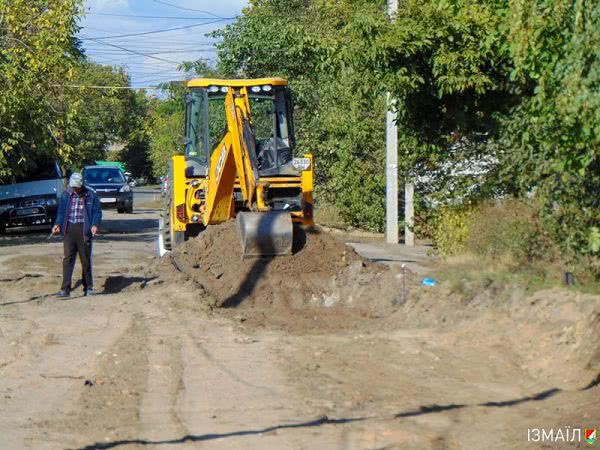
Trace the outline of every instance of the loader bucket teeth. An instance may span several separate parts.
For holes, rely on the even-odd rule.
[[[264,212],[260,213],[244,212],[237,213],[237,223],[242,251],[243,258],[250,257],[271,256],[290,255],[292,252],[293,238],[293,226],[291,215],[285,212]]]

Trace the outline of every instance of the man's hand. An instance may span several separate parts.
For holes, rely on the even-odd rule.
[[[97,225],[93,225],[91,228],[91,230],[92,236],[96,236],[98,232],[98,229]]]
[[[54,225],[52,229],[52,234],[59,234],[61,230],[61,229],[60,225]]]

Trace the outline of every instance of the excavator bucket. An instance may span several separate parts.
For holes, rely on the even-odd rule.
[[[249,257],[272,256],[288,255],[292,253],[293,235],[293,225],[290,213],[282,212],[239,212],[237,215],[237,223],[242,250],[242,254],[244,258]]]

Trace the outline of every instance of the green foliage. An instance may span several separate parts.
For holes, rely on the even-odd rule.
[[[80,55],[74,35],[77,30],[76,20],[77,8],[81,5],[81,0],[0,0],[0,174],[19,169],[17,164],[30,152],[55,153],[67,156],[73,149],[63,140],[64,121],[60,85],[70,79]]]
[[[297,134],[300,148],[315,152],[319,196],[339,207],[346,221],[361,227],[380,230],[383,226],[384,158],[384,92],[389,91],[396,100],[399,130],[399,170],[405,177],[416,178],[422,205],[468,204],[506,196],[535,197],[540,202],[539,216],[567,257],[577,254],[598,255],[598,210],[600,206],[600,127],[600,3],[583,0],[518,0],[511,2],[504,0],[404,0],[392,22],[384,13],[384,2],[360,0],[320,0],[308,3],[295,0],[254,0],[241,17],[219,33],[219,69],[231,76],[288,76],[296,95]],[[420,207],[417,222],[429,219],[431,213]],[[461,235],[462,225],[449,218],[451,228]]]
[[[485,204],[476,209],[471,216],[468,224],[469,232],[465,244],[467,250],[477,255],[484,256],[494,259],[508,259],[512,264],[523,266],[542,261],[552,261],[555,257],[555,248],[541,219],[539,209],[526,202],[514,200],[509,200],[496,204]]]
[[[540,210],[531,203],[517,200],[507,200],[500,202],[488,203],[467,207],[444,207],[440,209],[435,221],[434,234],[438,250],[442,256],[454,256],[466,254],[474,255],[505,264],[513,268],[521,268],[556,260],[556,248],[544,223],[541,219]]]
[[[452,207],[444,206],[439,209],[438,213],[433,221],[433,237],[436,243],[438,252],[443,256],[454,256],[465,252],[466,242],[471,231],[469,227],[472,213],[472,209],[465,207]]]
[[[499,134],[499,141],[505,150],[502,162],[504,180],[516,180],[520,192],[532,192],[545,203],[544,218],[551,226],[564,252],[568,255],[580,254],[599,255],[594,236],[599,219],[600,195],[600,3],[582,0],[574,2],[563,0],[553,2],[523,1],[514,2],[509,39],[515,64],[511,77],[523,80],[529,89],[528,94],[512,112],[504,118],[504,125]]]
[[[155,98],[151,100],[150,105],[144,126],[149,139],[149,158],[152,164],[153,175],[157,178],[167,173],[169,161],[173,155],[184,153],[184,101],[185,89],[181,84],[173,83],[165,86],[167,97],[163,99]]]
[[[348,223],[358,227],[374,230],[382,230],[384,209],[384,133],[385,107],[376,78],[370,71],[360,75],[347,65],[349,48],[359,52],[367,45],[362,42],[366,29],[355,30],[350,27],[355,17],[368,22],[374,17],[377,24],[385,24],[384,17],[376,5],[368,2],[333,2],[322,1],[312,4],[296,1],[257,1],[240,19],[216,34],[223,39],[219,47],[219,70],[227,76],[253,77],[270,76],[283,76],[290,80],[295,102],[295,129],[297,141],[297,153],[312,152],[315,156],[317,198],[335,203]]]
[[[124,154],[134,172],[140,174],[148,171],[147,153],[143,125],[147,103],[144,93],[136,93],[128,89],[100,89],[96,86],[129,87],[129,77],[122,70],[87,62],[74,35],[78,30],[76,23],[82,1],[78,0],[0,0],[0,175],[23,170],[28,159],[34,160],[43,156],[60,158],[64,163],[79,167],[99,159],[105,159],[107,150],[112,145],[124,148]]]
[[[65,158],[69,163],[79,166],[105,159],[107,151],[111,146],[127,149],[132,146],[138,149],[131,156],[141,153],[140,157],[146,153],[138,145],[145,139],[139,134],[146,112],[146,102],[145,95],[125,88],[129,86],[129,77],[123,70],[88,62],[83,62],[75,66],[71,85],[84,87],[66,88],[63,95],[66,120],[64,137],[65,143],[76,150]],[[135,160],[133,165],[137,170],[139,165],[145,163]],[[123,161],[129,163],[130,158],[126,157]],[[106,89],[97,88],[105,85]],[[88,89],[84,86],[95,86]]]

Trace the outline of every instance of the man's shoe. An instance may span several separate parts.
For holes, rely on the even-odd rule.
[[[58,298],[66,298],[70,297],[70,292],[65,290],[61,290],[54,295]]]
[[[90,296],[94,296],[95,294],[93,289],[91,288],[87,288],[89,289],[84,290],[84,296],[86,297]]]

